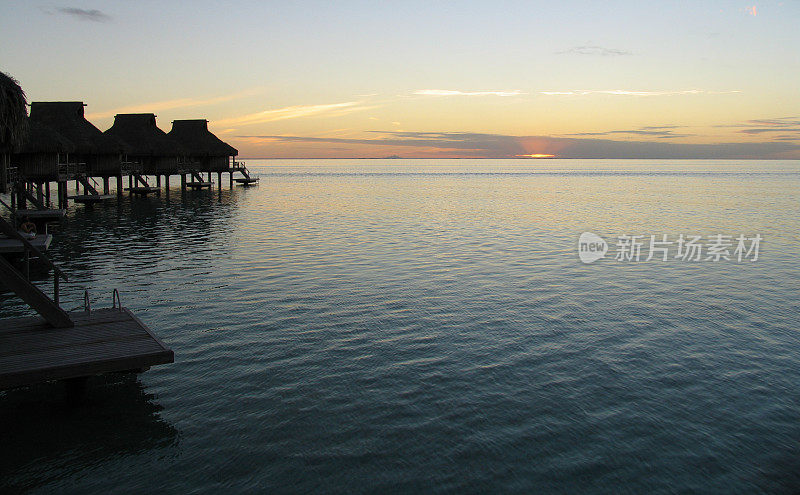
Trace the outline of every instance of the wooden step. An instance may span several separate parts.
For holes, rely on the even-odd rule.
[[[2,257],[0,257],[0,279],[7,288],[11,290],[32,308],[36,311],[53,327],[59,328],[72,327],[74,324],[67,313],[51,299],[33,284],[27,280],[7,261]]]

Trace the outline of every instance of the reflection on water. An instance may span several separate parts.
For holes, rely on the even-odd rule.
[[[128,457],[178,446],[178,431],[160,417],[161,407],[133,374],[100,376],[91,379],[85,396],[78,400],[69,400],[63,384],[53,383],[25,389],[18,389],[0,393],[0,478],[6,490],[21,491],[45,485],[58,486],[60,481],[97,465],[112,462],[123,462]]]
[[[72,207],[52,246],[53,257],[72,278],[65,286],[64,306],[80,306],[84,287],[89,288],[95,308],[110,305],[112,289],[175,351],[176,363],[148,371],[139,378],[150,416],[173,434],[145,428],[120,433],[124,443],[140,446],[123,452],[113,434],[98,439],[111,448],[90,444],[81,425],[59,420],[62,456],[34,446],[4,471],[15,485],[79,491],[329,491],[348,492],[367,486],[382,491],[428,491],[617,492],[793,492],[800,486],[800,336],[795,329],[800,306],[799,162],[675,162],[342,160],[338,161],[261,161],[247,165],[263,179],[258,187],[184,193],[174,188],[168,197],[130,198],[93,208]],[[602,262],[583,266],[576,254],[577,235],[588,230],[610,239],[619,234],[763,235],[762,256],[757,263]],[[20,302],[0,298],[3,315],[28,314]],[[120,417],[122,407],[99,407],[92,414]],[[2,432],[17,446],[23,439],[10,429]]]

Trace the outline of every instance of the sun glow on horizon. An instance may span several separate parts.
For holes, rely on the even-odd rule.
[[[533,154],[523,154],[515,155],[516,157],[523,158],[531,158],[540,159],[551,158],[555,158],[555,155],[551,154],[535,153]]]

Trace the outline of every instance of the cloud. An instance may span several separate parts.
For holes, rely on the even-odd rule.
[[[753,135],[769,133],[799,133],[798,136],[800,136],[800,117],[793,116],[791,117],[784,117],[765,119],[753,119],[737,124],[729,124],[716,127],[729,127],[740,128],[739,132]]]
[[[784,117],[768,119],[755,119],[746,121],[742,126],[763,126],[781,128],[800,126],[800,117],[796,117]]]
[[[235,136],[239,138],[284,142],[323,143],[331,143],[361,145],[396,146],[418,148],[441,148],[451,150],[482,152],[490,150],[500,150],[513,149],[515,154],[525,153],[525,149],[515,143],[516,138],[512,136],[472,133],[434,133],[399,131],[367,131],[384,136],[379,138],[338,138],[316,137],[271,135],[255,135]]]
[[[58,13],[71,16],[83,21],[100,22],[108,22],[113,18],[102,11],[95,9],[88,10],[79,8],[69,7],[62,7],[57,9]]]
[[[555,52],[556,54],[565,55],[563,54],[602,56],[624,56],[631,55],[634,53],[624,50],[610,48],[594,45],[586,45],[582,46],[577,46],[564,50]]]
[[[356,146],[369,145],[373,146],[415,148],[418,156],[451,156],[489,158],[508,158],[526,155],[553,155],[558,158],[650,159],[759,159],[800,157],[800,145],[786,142],[693,144],[639,141],[619,141],[608,139],[554,137],[550,136],[520,136],[478,133],[441,132],[369,131],[381,137],[360,139],[269,135],[253,135],[236,137],[253,141],[287,143],[328,143]]]
[[[376,108],[376,106],[366,106],[357,101],[330,104],[308,105],[300,105],[262,111],[237,117],[219,120],[214,123],[220,126],[234,127],[265,123],[274,121],[304,117],[315,116],[325,114],[331,116],[337,116],[358,111]]]
[[[185,98],[144,103],[117,108],[101,112],[92,113],[85,115],[89,119],[101,119],[111,117],[117,114],[126,113],[155,113],[166,110],[214,105],[215,104],[222,103],[245,97],[257,95],[265,91],[261,88],[253,88],[231,94],[201,99],[195,98]]]
[[[466,91],[468,92],[454,90],[426,89],[414,91],[413,94],[427,96],[496,96],[505,97],[522,95],[527,94],[518,90],[508,91]]]
[[[791,127],[774,128],[759,127],[755,128],[742,129],[740,132],[748,134],[759,134],[771,132],[795,132],[800,133],[800,127],[791,128]]]
[[[693,89],[691,90],[663,91],[643,91],[621,90],[579,90],[557,91],[540,91],[539,94],[550,96],[560,96],[565,95],[576,96],[580,96],[598,94],[625,96],[638,96],[642,97],[655,96],[694,95],[701,94],[731,94],[742,92],[738,90],[726,91],[709,91]]]
[[[647,126],[636,129],[628,130],[615,130],[599,132],[585,132],[581,133],[563,134],[566,136],[599,136],[622,135],[628,135],[649,136],[663,139],[668,138],[680,138],[693,136],[693,134],[683,133],[676,133],[673,131],[681,126],[669,125],[671,126]]]

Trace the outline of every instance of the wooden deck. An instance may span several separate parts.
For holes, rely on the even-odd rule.
[[[160,192],[160,188],[151,186],[136,186],[127,188],[123,189],[131,193],[131,194],[135,194],[146,195],[152,193],[156,193]]]
[[[78,203],[95,203],[103,201],[108,200],[116,199],[117,196],[112,194],[89,194],[85,195],[78,195],[68,196],[68,199],[71,199]]]
[[[46,324],[41,317],[34,317],[0,320],[0,389],[30,385],[47,381],[90,376],[103,373],[145,369],[155,365],[175,362],[173,351],[167,347],[137,318],[127,308],[73,312],[69,314],[76,326],[69,328],[54,328]]]
[[[20,209],[15,211],[18,218],[28,217],[32,220],[47,219],[60,219],[65,217],[66,213],[66,209],[45,209],[41,210],[35,209]]]
[[[0,254],[6,254],[23,253],[24,249],[22,241],[2,236],[0,236]],[[52,234],[41,234],[33,238],[28,240],[33,246],[43,252],[47,250],[52,242],[53,238]]]

